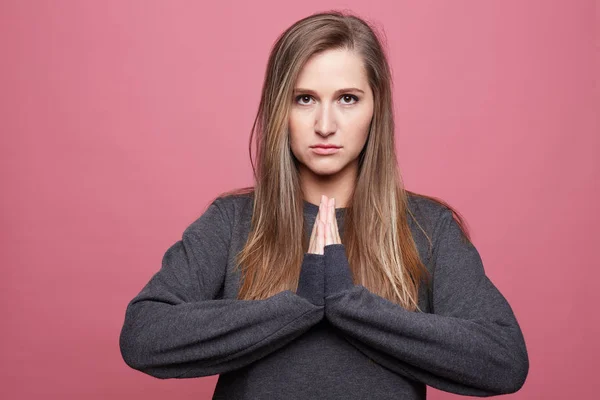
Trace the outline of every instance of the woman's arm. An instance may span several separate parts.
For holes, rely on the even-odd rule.
[[[475,247],[462,241],[460,229],[449,210],[441,214],[434,236],[433,313],[412,312],[371,292],[363,286],[353,284],[343,244],[325,246],[325,314],[327,319],[344,333],[347,340],[366,355],[390,370],[444,391],[473,396],[487,396],[514,392],[521,388],[528,373],[529,363],[525,342],[518,323],[508,302],[485,274],[481,258]]]
[[[185,230],[182,239],[171,246],[164,255],[161,268],[128,304],[120,337],[120,348],[123,359],[130,367],[158,378],[187,378],[219,374],[243,367],[278,349],[306,331],[324,317],[322,282],[315,286],[310,275],[311,271],[323,271],[323,259],[305,256],[297,293],[287,290],[262,300],[215,299],[225,277],[230,237],[230,228],[216,200],[198,220]],[[321,305],[311,303],[315,299],[320,299]]]

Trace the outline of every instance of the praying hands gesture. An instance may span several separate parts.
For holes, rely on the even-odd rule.
[[[335,211],[335,198],[328,199],[326,195],[322,195],[318,213],[317,214],[311,235],[308,253],[324,255],[324,247],[331,244],[341,244]]]

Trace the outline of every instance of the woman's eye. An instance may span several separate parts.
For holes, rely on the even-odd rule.
[[[344,95],[339,99],[343,100],[342,103],[344,105],[348,105],[355,104],[359,100],[357,96],[353,95]],[[309,104],[310,100],[311,100],[312,96],[308,95],[300,95],[296,97],[296,103],[300,104],[301,105],[305,105]],[[354,102],[351,101],[354,100]]]
[[[355,103],[358,102],[358,97],[353,95],[344,95],[343,94],[342,99],[348,100],[348,99],[352,100],[353,98],[354,102],[354,103],[343,103],[344,104],[353,104]]]
[[[301,95],[296,97],[296,102],[298,103],[300,99],[301,100],[305,100],[308,99],[309,102],[311,98],[311,96],[305,95]],[[307,103],[299,103],[300,105],[304,105]]]

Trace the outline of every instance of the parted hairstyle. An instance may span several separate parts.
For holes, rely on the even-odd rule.
[[[330,49],[347,49],[359,55],[363,61],[374,100],[373,115],[366,143],[359,156],[358,176],[344,214],[344,229],[342,238],[355,284],[360,284],[375,293],[411,311],[418,310],[419,285],[430,282],[430,276],[419,255],[406,217],[416,218],[408,207],[408,193],[433,200],[451,209],[467,241],[471,238],[460,214],[443,200],[405,190],[399,171],[395,150],[395,132],[392,97],[392,77],[385,52],[377,30],[364,20],[350,13],[334,10],[310,15],[296,22],[280,35],[273,46],[268,61],[259,107],[250,135],[249,153],[254,173],[254,186],[234,190],[221,195],[252,193],[254,200],[250,234],[244,247],[236,256],[237,266],[242,274],[238,299],[264,299],[284,290],[296,291],[304,253],[309,249],[305,232],[313,229],[304,226],[303,207],[304,195],[300,184],[297,161],[291,150],[288,126],[288,114],[293,101],[294,85],[303,66],[311,56]],[[253,137],[256,145],[256,164],[252,157]],[[418,222],[416,222],[429,241],[431,252],[432,240]]]

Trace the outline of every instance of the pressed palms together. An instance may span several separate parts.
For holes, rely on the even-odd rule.
[[[324,247],[331,244],[341,244],[335,211],[335,198],[328,199],[326,195],[322,195],[318,213],[317,214],[311,235],[308,252],[309,253],[319,254],[324,255]]]

